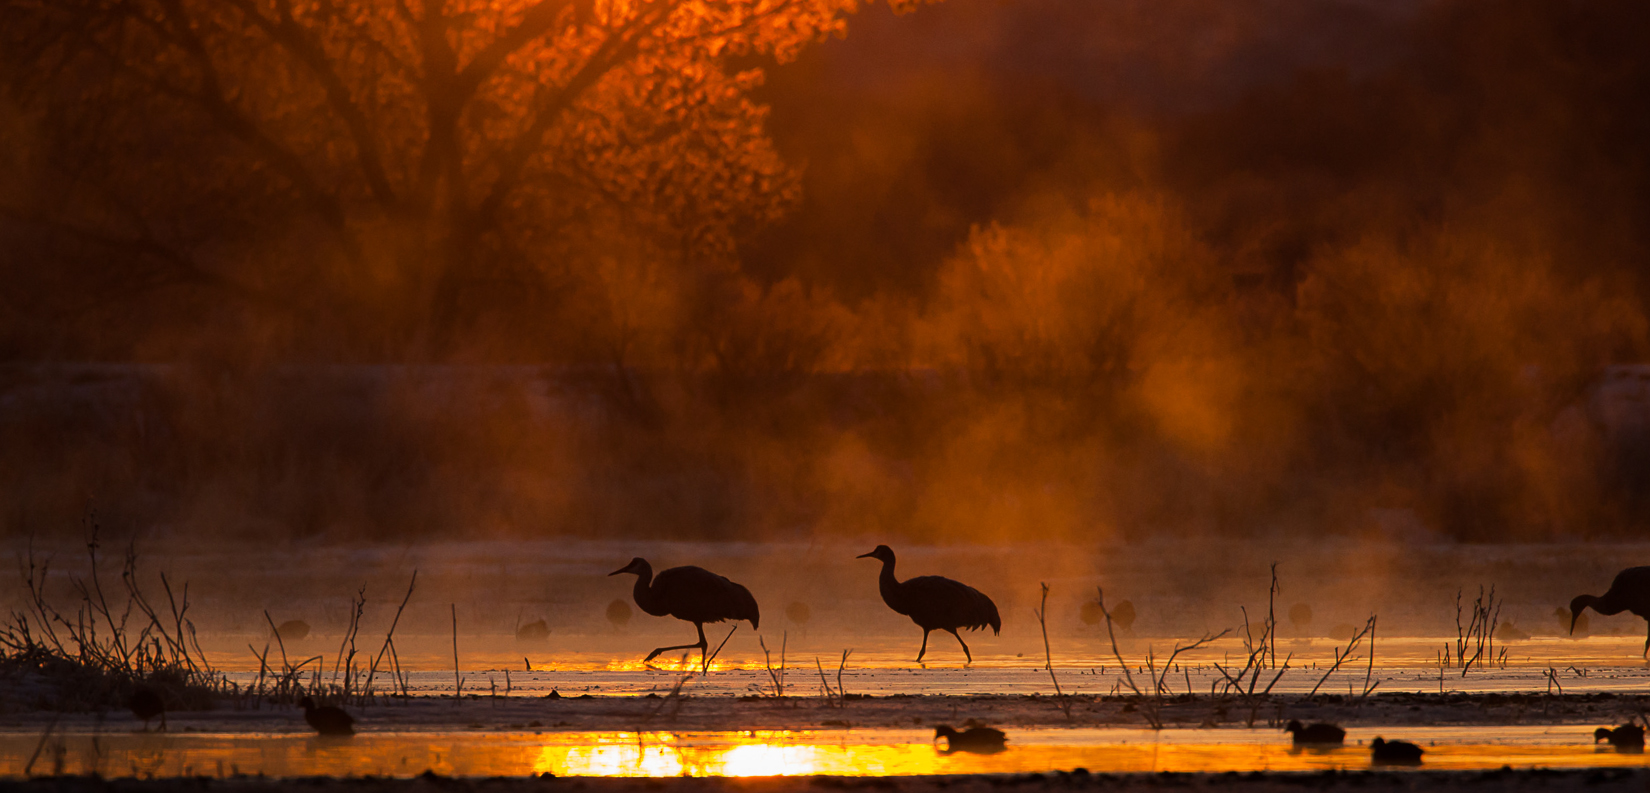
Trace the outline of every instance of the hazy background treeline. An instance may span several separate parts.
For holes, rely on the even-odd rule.
[[[726,18],[626,17],[603,3],[427,4],[401,19],[391,4],[5,2],[0,144],[0,491],[6,532],[57,531],[94,506],[108,521],[231,535],[285,533],[342,537],[587,535],[734,538],[821,532],[943,541],[1326,532],[1487,540],[1636,534],[1650,513],[1650,394],[1647,249],[1650,239],[1650,10],[1633,1],[949,0],[902,15],[869,6],[833,39],[852,3],[817,0],[795,18],[759,20],[740,2],[706,4]],[[535,25],[543,37],[501,54],[487,45]],[[491,64],[488,78],[466,83],[462,63]]]

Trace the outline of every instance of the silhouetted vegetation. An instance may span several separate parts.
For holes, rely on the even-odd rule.
[[[139,582],[137,551],[128,546],[120,573],[120,588],[106,593],[100,567],[100,549],[95,530],[86,544],[89,563],[88,577],[70,580],[78,601],[64,611],[47,591],[51,560],[37,559],[31,550],[19,563],[28,595],[27,612],[13,612],[0,631],[0,677],[4,677],[7,702],[0,702],[0,709],[34,709],[67,712],[123,710],[140,690],[157,696],[164,709],[203,710],[212,708],[219,699],[239,692],[206,661],[189,614],[188,585],[175,592],[164,572],[159,577],[166,599],[161,607],[154,606]]]

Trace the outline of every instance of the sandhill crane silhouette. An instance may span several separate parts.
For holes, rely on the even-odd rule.
[[[654,576],[651,565],[645,560],[637,556],[625,567],[610,574],[634,573],[638,576],[633,592],[635,602],[642,611],[655,616],[671,616],[694,624],[698,633],[698,643],[656,648],[645,657],[644,663],[669,650],[697,648],[701,650],[701,666],[708,666],[707,652],[708,644],[703,631],[703,624],[709,622],[747,620],[754,629],[759,627],[759,607],[748,589],[722,576],[696,566],[684,566],[667,569]]]
[[[919,663],[924,656],[929,633],[937,629],[952,633],[964,650],[966,659],[971,662],[971,652],[958,633],[958,629],[982,629],[988,625],[1000,635],[1001,620],[996,606],[990,598],[977,590],[954,580],[938,576],[920,576],[901,582],[895,576],[895,554],[887,545],[879,545],[873,551],[856,558],[875,558],[882,562],[879,584],[880,593],[886,604],[896,612],[910,617],[924,632],[922,646],[916,659]]]
[[[1570,602],[1571,626],[1572,634],[1584,609],[1591,608],[1603,615],[1613,615],[1628,611],[1646,620],[1650,626],[1650,566],[1626,568],[1616,575],[1608,591],[1602,596],[1579,595]],[[1650,657],[1650,635],[1647,635],[1643,656]]]

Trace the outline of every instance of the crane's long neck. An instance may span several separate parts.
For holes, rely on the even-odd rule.
[[[636,603],[644,612],[657,616],[663,614],[664,610],[659,608],[650,586],[653,577],[653,573],[649,564],[642,562],[640,570],[636,571],[637,579],[633,588],[633,596]]]
[[[1583,606],[1591,608],[1602,615],[1614,615],[1626,610],[1628,606],[1617,590],[1611,589],[1603,597],[1581,596],[1585,599]]]
[[[895,560],[891,557],[883,561],[879,579],[879,590],[886,604],[898,611],[900,607],[901,595],[900,583],[895,576]]]

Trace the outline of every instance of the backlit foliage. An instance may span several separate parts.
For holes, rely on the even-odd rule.
[[[184,280],[213,282],[259,296],[297,282],[383,312],[390,335],[404,338],[461,323],[502,291],[539,289],[569,268],[595,269],[604,255],[665,255],[684,267],[715,270],[732,260],[737,227],[768,222],[796,200],[796,175],[775,155],[763,128],[765,111],[747,97],[763,73],[729,66],[733,59],[759,55],[785,60],[809,43],[839,33],[861,0],[560,0],[504,2],[453,0],[10,0],[0,10],[19,96],[34,99],[48,127],[72,132],[52,145],[79,162],[79,173],[31,173],[41,200],[5,208],[10,216],[51,216],[76,243],[143,249],[133,264],[154,285]]]

